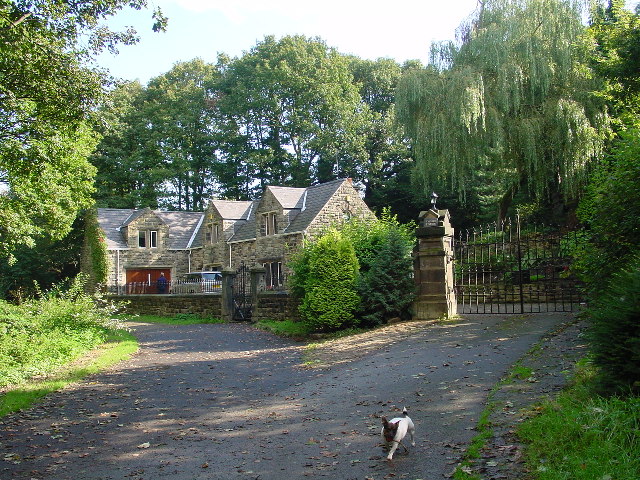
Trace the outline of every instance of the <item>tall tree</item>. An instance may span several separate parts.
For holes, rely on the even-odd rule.
[[[125,82],[120,84],[108,95],[98,113],[99,119],[98,130],[102,138],[90,160],[97,169],[95,200],[99,207],[124,208],[158,207],[164,192],[164,183],[168,176],[164,163],[159,161],[160,154],[149,133],[149,124],[145,115],[146,89],[138,82]]]
[[[625,0],[608,0],[608,2],[597,1],[593,4],[588,32],[592,47],[590,59],[595,70],[607,81],[603,93],[611,106],[613,114],[617,119],[616,126],[631,125],[640,128],[640,4],[636,5],[635,13],[625,8]]]
[[[586,66],[586,49],[580,46],[584,28],[577,2],[570,0],[486,0],[468,24],[462,26],[459,45],[449,42],[432,46],[432,64],[421,71],[412,71],[403,77],[398,88],[397,101],[398,116],[414,143],[418,178],[428,187],[437,179],[444,179],[463,196],[473,185],[481,182],[498,194],[497,203],[500,217],[504,217],[514,195],[524,189],[540,199],[553,190],[572,195],[585,176],[588,162],[600,156],[608,130],[608,118],[600,100],[594,93],[598,85],[592,73]]]
[[[100,21],[126,6],[140,8],[146,5],[145,0],[94,0],[60,1],[0,0],[0,256],[11,256],[11,252],[20,245],[32,245],[38,236],[47,235],[57,240],[69,232],[78,211],[90,204],[94,171],[87,159],[97,140],[89,127],[89,118],[101,94],[105,79],[97,72],[84,67],[92,55],[104,48],[115,49],[119,42],[135,42],[135,31],[112,32],[100,25]],[[159,29],[165,21],[158,11],[156,15]]]
[[[258,188],[267,184],[301,186],[329,180],[341,176],[354,176],[365,157],[363,131],[368,111],[362,103],[348,67],[348,60],[318,39],[310,39],[300,36],[278,39],[267,37],[248,52],[225,65],[217,106],[226,143],[222,145],[226,161],[232,163],[233,169],[248,174]]]
[[[151,80],[147,88],[146,99],[143,109],[149,136],[159,157],[154,160],[163,165],[168,174],[166,181],[171,185],[166,200],[167,206],[181,210],[203,210],[215,187],[214,169],[217,149],[215,123],[210,105],[215,95],[215,86],[218,76],[216,67],[199,59],[195,59],[188,62],[178,62],[169,72]]]
[[[365,186],[365,200],[372,209],[382,210],[385,206],[391,206],[393,210],[404,218],[414,219],[416,211],[413,207],[414,188],[410,180],[410,173],[413,163],[409,142],[405,139],[403,130],[395,120],[394,106],[395,102],[395,89],[404,69],[392,59],[365,60],[357,57],[352,57],[349,65],[363,101],[371,111],[370,119],[367,123],[365,148],[367,155],[367,161],[363,163],[361,177]]]

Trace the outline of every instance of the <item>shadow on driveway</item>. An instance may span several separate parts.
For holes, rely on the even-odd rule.
[[[442,479],[452,472],[470,438],[490,389],[524,353],[547,332],[572,319],[566,314],[547,314],[508,316],[468,315],[455,324],[394,325],[392,330],[374,332],[336,347],[322,347],[318,353],[326,364],[350,354],[350,361],[319,369],[301,368],[303,346],[243,324],[173,326],[135,323],[135,333],[140,341],[140,352],[128,361],[51,395],[29,410],[5,417],[0,423],[0,477],[4,479],[221,479],[362,479],[405,478]],[[386,461],[380,442],[380,415],[393,415],[405,405],[416,424],[417,445],[406,454],[399,451],[392,464]]]

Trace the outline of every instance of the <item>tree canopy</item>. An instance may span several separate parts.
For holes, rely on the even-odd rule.
[[[415,147],[416,174],[427,189],[436,181],[445,179],[461,196],[478,184],[498,194],[499,216],[504,216],[513,196],[523,188],[538,198],[557,190],[573,195],[586,176],[586,165],[601,154],[608,131],[608,118],[602,100],[594,93],[600,85],[586,64],[587,49],[582,46],[583,27],[578,3],[570,0],[486,0],[469,22],[461,27],[460,43],[446,42],[432,46],[432,63],[424,69],[411,71],[401,79],[396,98],[396,111]]]
[[[104,47],[114,49],[119,42],[130,43],[135,41],[135,31],[112,32],[100,24],[102,20],[125,6],[140,8],[146,5],[146,0],[81,0],[66,2],[47,0],[35,2],[24,0],[0,0],[0,256],[9,256],[18,245],[33,245],[36,237],[46,235],[58,240],[68,233],[78,211],[92,204],[94,167],[86,160],[98,140],[90,125],[90,116],[102,94],[105,78],[97,71],[86,67],[86,62]],[[166,21],[158,10],[155,14],[157,21],[156,28],[161,28]]]
[[[249,183],[301,186],[345,176],[356,176],[359,166],[365,160],[364,133],[369,110],[362,103],[350,71],[347,58],[327,46],[322,40],[290,35],[277,41],[274,37],[267,37],[248,52],[224,65],[219,99],[216,105],[224,139],[221,148],[225,153],[224,159],[232,171],[243,172]]]

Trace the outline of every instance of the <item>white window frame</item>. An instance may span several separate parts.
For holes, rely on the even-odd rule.
[[[147,242],[147,232],[144,230],[139,230],[138,233],[138,247],[141,248],[146,248]]]
[[[150,230],[152,231],[149,231],[149,244],[150,248],[158,248],[158,231],[154,230]]]
[[[267,262],[263,263],[263,267],[266,269],[265,282],[267,290],[272,290],[283,286],[282,262]]]
[[[272,236],[278,233],[277,230],[277,213],[275,212],[264,213],[265,229],[265,236]]]

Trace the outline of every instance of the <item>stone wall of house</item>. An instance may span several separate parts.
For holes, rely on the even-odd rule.
[[[118,301],[127,301],[126,313],[144,315],[144,314],[170,317],[180,314],[192,314],[197,315],[203,318],[221,318],[221,295],[172,295],[141,295],[111,296],[108,298]]]
[[[128,246],[131,248],[138,248],[138,231],[158,231],[157,245],[157,249],[162,250],[166,249],[168,244],[169,226],[164,223],[161,219],[154,214],[148,214],[146,215],[142,215],[133,221],[126,227],[125,236],[127,239]],[[148,237],[146,242],[149,242]]]
[[[371,211],[355,189],[347,182],[344,182],[315,218],[308,229],[309,236],[311,237],[320,232],[329,225],[335,225],[344,222],[346,218],[350,218],[357,217],[365,219],[375,219],[375,215]]]
[[[229,265],[229,248],[227,244],[223,242],[218,242],[214,244],[205,245],[202,250],[203,258],[203,263],[208,270],[210,266],[215,270],[221,270]]]

